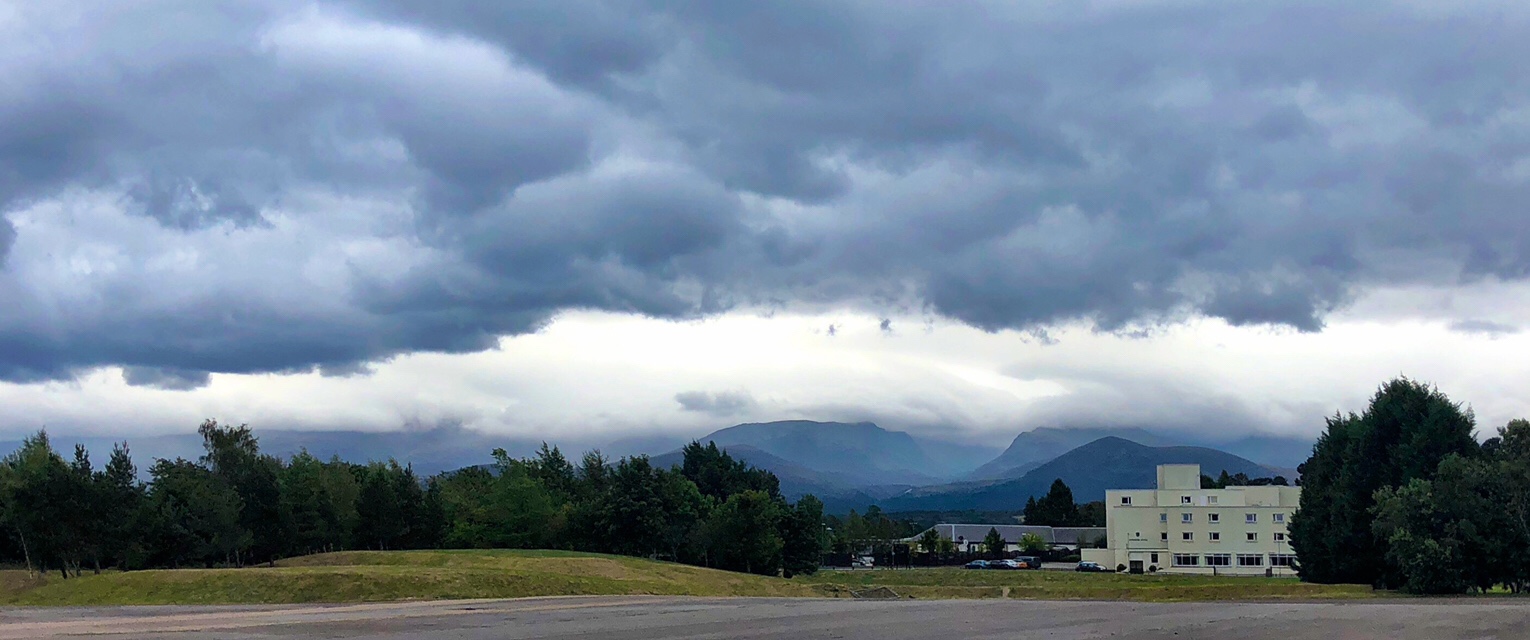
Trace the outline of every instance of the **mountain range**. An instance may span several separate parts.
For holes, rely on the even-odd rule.
[[[1078,447],[1105,437],[1117,437],[1146,446],[1168,446],[1176,443],[1166,438],[1139,428],[1081,428],[1071,429],[1052,427],[1043,427],[1018,434],[1008,448],[996,458],[984,464],[971,473],[969,479],[976,480],[1017,478],[1052,459]]]
[[[936,483],[959,477],[975,466],[994,456],[996,450],[990,446],[953,443],[915,436],[902,431],[889,431],[869,422],[845,423],[797,420],[765,423],[742,424],[716,431],[697,439],[701,442],[716,442],[721,448],[746,445],[812,469],[833,471],[854,479],[859,484],[871,485],[886,484],[919,485]]]
[[[1108,489],[1149,489],[1155,486],[1157,464],[1200,464],[1203,473],[1215,476],[1224,470],[1231,474],[1243,473],[1251,477],[1270,477],[1284,474],[1284,470],[1265,466],[1219,450],[1190,446],[1148,446],[1116,436],[1106,436],[1073,449],[1035,467],[1017,478],[991,483],[972,482],[911,489],[903,494],[879,502],[884,511],[944,510],[1019,510],[1030,497],[1044,495],[1055,480],[1060,479],[1070,487],[1077,502],[1101,501]]]
[[[697,439],[701,442],[713,441],[736,457],[777,474],[784,494],[793,498],[810,493],[820,498],[832,512],[877,505],[888,511],[1019,510],[1028,498],[1045,494],[1055,479],[1064,479],[1080,502],[1103,499],[1106,489],[1152,488],[1159,463],[1199,463],[1209,475],[1243,473],[1251,477],[1284,476],[1293,480],[1297,472],[1287,467],[1259,463],[1215,448],[1189,445],[1168,436],[1142,429],[1074,429],[1042,428],[1018,435],[1004,451],[982,463],[973,462],[984,452],[981,445],[955,445],[883,429],[875,424],[795,421],[737,425]],[[931,461],[931,451],[950,452],[960,451],[969,465],[964,473],[959,465],[941,466]],[[679,463],[678,450],[655,458],[660,464]]]
[[[848,423],[797,420],[733,425],[695,439],[701,442],[715,442],[741,460],[776,473],[786,496],[817,495],[833,513],[875,504],[886,510],[1018,510],[1029,496],[1044,494],[1054,479],[1064,479],[1080,502],[1102,498],[1106,488],[1151,488],[1156,464],[1179,462],[1200,463],[1207,474],[1242,472],[1252,477],[1280,475],[1295,479],[1295,467],[1310,449],[1310,442],[1276,437],[1244,438],[1211,448],[1164,431],[1141,428],[1038,428],[1017,435],[1003,451],[991,442],[953,442],[886,429],[869,422]],[[337,456],[352,463],[393,458],[411,463],[421,476],[489,462],[491,450],[504,447],[512,456],[532,455],[541,440],[502,437],[454,426],[384,432],[257,430],[263,452],[285,457],[303,450],[322,458]],[[196,458],[202,454],[201,440],[195,433],[131,438],[130,446],[142,475],[156,458]],[[673,435],[616,441],[599,447],[611,458],[642,453],[653,454],[655,464],[666,466],[680,462],[679,445],[690,440]],[[104,437],[73,438],[56,436],[54,446],[68,456],[74,442],[84,443],[99,464],[105,460],[115,439]],[[586,443],[561,442],[566,454],[575,459],[584,450],[596,447]],[[20,442],[0,442],[0,453],[15,450]],[[1238,451],[1254,451],[1254,456],[1237,455]]]

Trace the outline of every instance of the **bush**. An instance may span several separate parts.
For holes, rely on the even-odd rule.
[[[1074,555],[1066,555],[1061,558],[1061,562],[1068,562],[1075,563],[1081,561],[1081,556],[1076,554]]]
[[[1118,572],[1125,572],[1127,569],[1126,565],[1122,564],[1118,564],[1116,568],[1117,573]]]

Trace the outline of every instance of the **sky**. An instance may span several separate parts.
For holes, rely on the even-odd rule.
[[[1486,433],[1530,408],[1530,6],[1517,2],[1234,3],[1217,1],[937,2],[440,2],[0,2],[0,433],[148,434],[189,432],[205,417],[268,428],[386,430],[452,423],[493,433],[577,440],[702,433],[735,423],[778,419],[863,420],[946,439],[1003,443],[1038,426],[1144,426],[1198,434],[1314,436],[1335,411],[1358,411],[1380,383],[1402,374],[1432,383],[1473,409]]]

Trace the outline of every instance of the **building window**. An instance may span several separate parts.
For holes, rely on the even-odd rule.
[[[1258,519],[1257,518],[1257,514],[1253,513],[1245,514],[1245,518],[1246,524],[1256,524]]]
[[[1160,513],[1160,522],[1162,523],[1166,523],[1167,521],[1167,513]]]
[[[1181,497],[1181,504],[1191,504],[1192,500],[1191,496],[1186,495]]]
[[[1186,524],[1193,523],[1193,514],[1189,513],[1181,513],[1181,522]]]
[[[1296,556],[1292,554],[1270,554],[1270,562],[1271,566],[1286,567],[1291,567],[1296,565]]]
[[[1246,541],[1251,542],[1257,542],[1258,534],[1254,532],[1247,532],[1246,535]]]
[[[1168,536],[1167,532],[1161,532],[1160,537],[1161,537],[1161,541],[1166,542],[1168,538]]]
[[[1214,513],[1210,513],[1212,514],[1208,514],[1208,522],[1215,524],[1220,522],[1220,514]]]
[[[1276,513],[1272,515],[1273,522],[1277,524],[1285,524],[1285,513]]]
[[[1151,553],[1150,556],[1150,562],[1153,564],[1157,564],[1159,561],[1159,553]]]
[[[1183,566],[1192,567],[1200,565],[1200,558],[1198,555],[1190,554],[1173,554],[1173,566]]]
[[[1259,554],[1238,554],[1237,559],[1237,564],[1241,567],[1259,567],[1263,566],[1263,555]]]
[[[1124,506],[1131,506],[1131,496],[1122,496],[1120,500],[1120,504]]]
[[[1213,505],[1218,504],[1218,496],[1208,496],[1208,503]]]
[[[1207,566],[1231,566],[1231,554],[1208,554],[1206,557],[1206,562]]]
[[[1193,541],[1193,532],[1182,532],[1182,541]]]
[[[1273,534],[1273,540],[1276,542],[1286,542],[1286,534],[1282,532],[1277,532]]]
[[[1209,532],[1209,541],[1214,542],[1220,542],[1220,532]]]

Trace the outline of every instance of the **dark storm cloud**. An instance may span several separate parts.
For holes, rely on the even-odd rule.
[[[206,386],[210,381],[210,375],[204,371],[191,371],[178,369],[132,366],[123,368],[123,381],[132,386],[143,386],[169,390],[188,390]]]
[[[8,219],[0,218],[0,269],[5,268],[6,260],[16,236],[16,232],[14,227]]]
[[[206,380],[196,373],[313,370],[344,374],[401,352],[491,349],[501,336],[535,330],[563,309],[606,309],[685,319],[744,305],[856,305],[873,312],[919,308],[982,328],[1045,335],[1048,324],[1078,320],[1123,333],[1196,315],[1320,331],[1327,314],[1377,285],[1530,278],[1530,226],[1522,223],[1530,182],[1530,30],[1519,6],[1481,9],[1394,4],[1082,3],[1061,9],[999,3],[351,2],[157,3],[80,7],[36,2],[0,25],[0,292],[12,304],[0,309],[0,378],[26,380],[66,377],[98,365],[128,365],[132,380]]]

